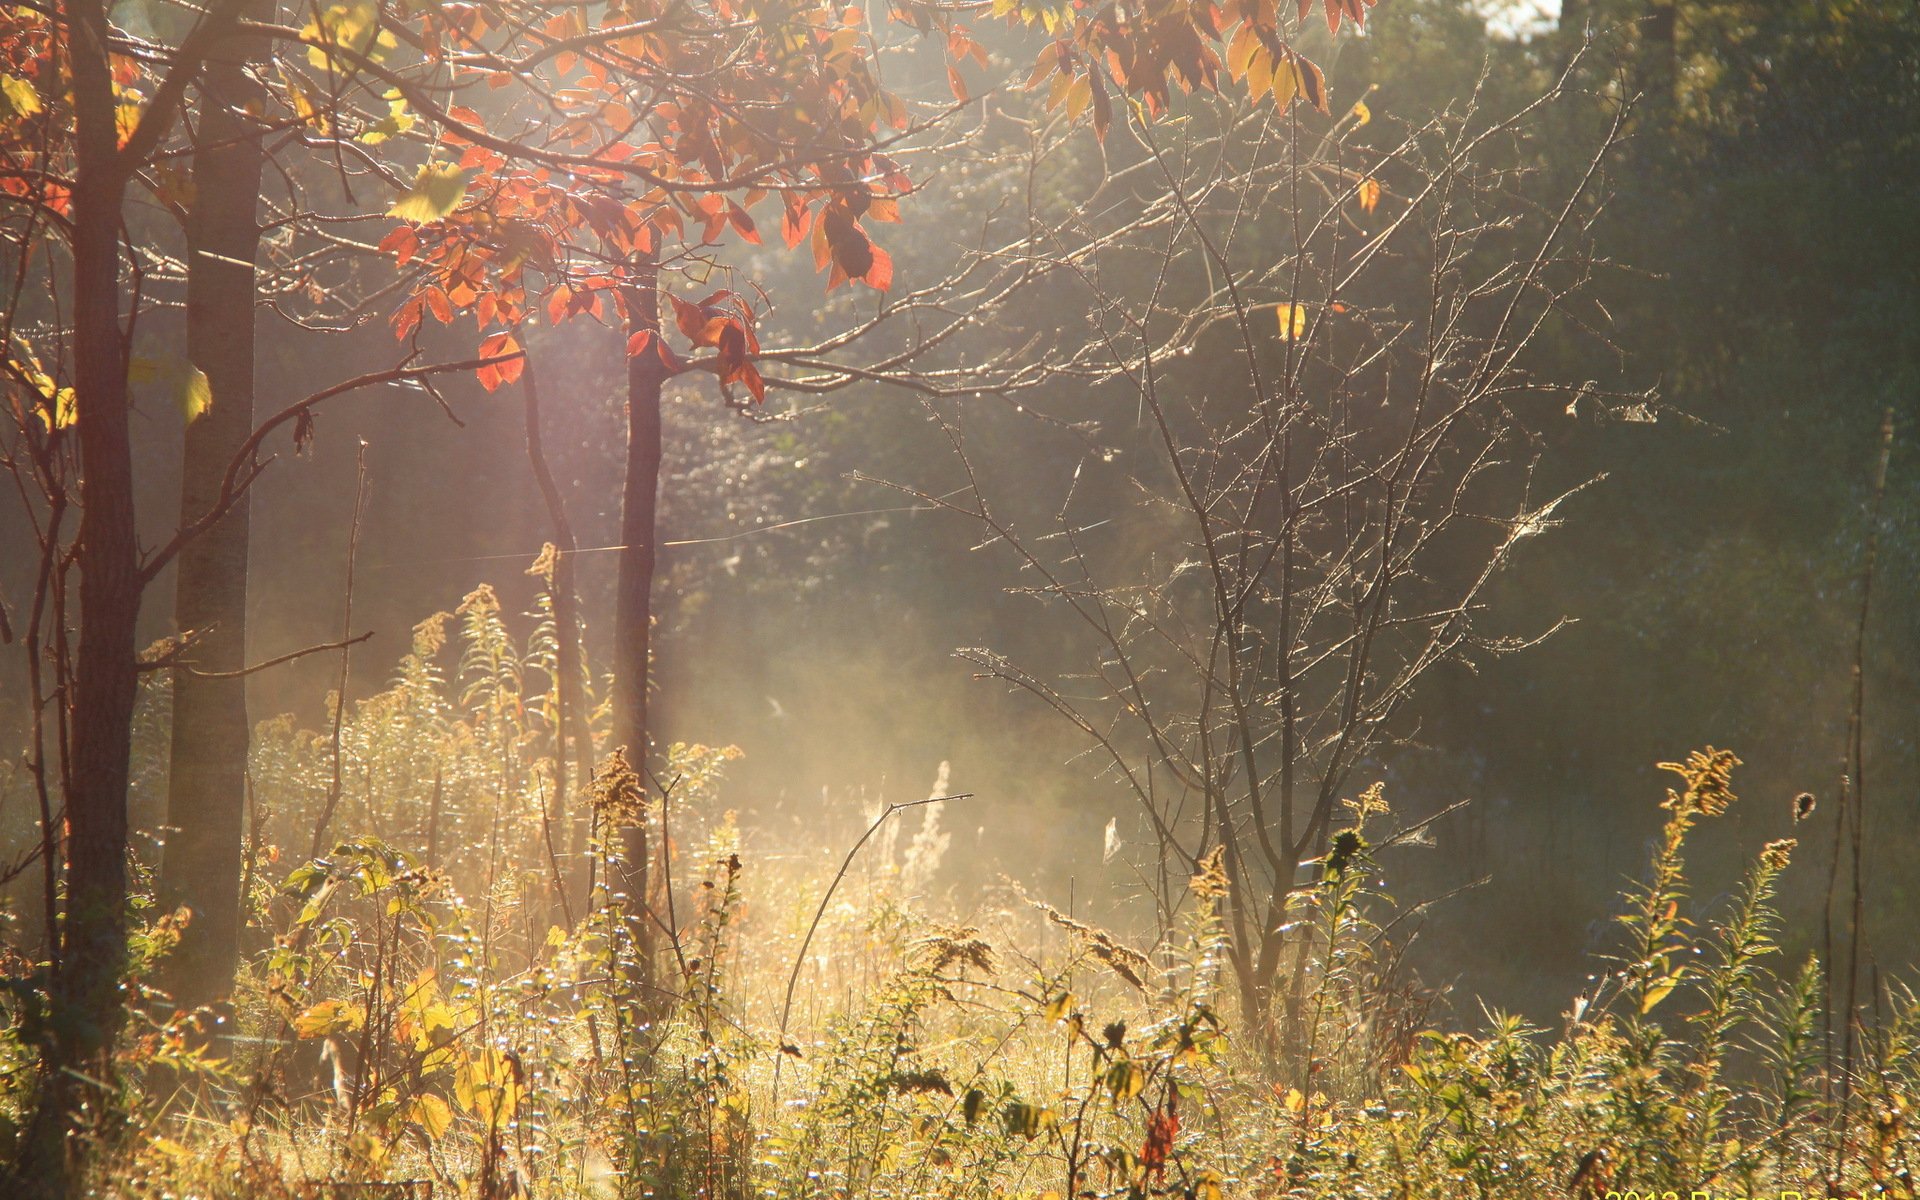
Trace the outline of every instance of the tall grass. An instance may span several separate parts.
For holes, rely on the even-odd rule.
[[[1392,903],[1376,889],[1390,800],[1378,786],[1350,800],[1317,879],[1290,897],[1301,996],[1279,1061],[1263,1061],[1236,1036],[1218,855],[1197,874],[1170,935],[1147,947],[1014,893],[962,920],[925,899],[947,844],[936,805],[919,810],[918,829],[896,822],[857,858],[808,945],[789,1033],[779,1037],[780,998],[827,879],[806,856],[766,855],[722,807],[729,749],[675,745],[658,780],[613,761],[574,814],[553,809],[552,642],[539,612],[524,643],[484,588],[422,626],[388,689],[341,712],[339,831],[329,853],[300,858],[334,778],[333,738],[274,720],[256,739],[248,955],[230,1027],[209,1032],[210,1013],[178,1013],[139,982],[168,947],[177,918],[144,909],[121,1108],[102,1124],[101,1195],[288,1197],[367,1195],[768,1198],[800,1200],[1311,1197],[1913,1194],[1909,1122],[1920,1008],[1905,990],[1884,988],[1852,1082],[1854,1121],[1844,1121],[1824,1044],[1819,963],[1780,961],[1774,891],[1796,848],[1783,840],[1762,847],[1726,903],[1697,905],[1684,858],[1690,833],[1734,806],[1735,755],[1712,747],[1665,766],[1677,777],[1646,875],[1621,897],[1618,947],[1553,1029],[1490,1013],[1472,1031],[1435,1027],[1392,952]],[[17,1122],[45,1012],[29,962],[14,951],[0,1046],[0,1113]],[[666,847],[655,896],[614,898],[599,833],[641,811]],[[662,961],[637,970],[635,922],[650,924]]]

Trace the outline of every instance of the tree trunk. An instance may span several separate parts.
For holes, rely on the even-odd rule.
[[[622,535],[614,615],[613,746],[624,747],[630,762],[645,781],[649,752],[648,692],[652,610],[651,595],[657,557],[656,516],[662,453],[662,388],[668,372],[654,344],[628,359],[628,439],[621,528]],[[632,914],[637,962],[644,983],[651,983],[652,922],[645,909],[650,900],[650,845],[645,815],[621,829],[621,852],[615,877],[609,881],[614,892],[624,896]],[[651,333],[656,344],[660,334],[657,263],[649,256],[625,296],[629,334]]]
[[[71,762],[67,796],[68,870],[60,972],[50,988],[53,1016],[45,1045],[35,1109],[16,1163],[10,1196],[57,1197],[78,1191],[78,1163],[93,1138],[73,1136],[111,1101],[112,1048],[125,1016],[121,985],[127,957],[127,793],[132,715],[136,696],[136,625],[142,588],[136,538],[126,359],[119,316],[118,244],[125,177],[118,156],[107,15],[100,0],[75,0],[68,6],[77,152],[72,208],[74,378],[82,469],[82,517],[76,550],[80,579],[79,645],[71,695]]]
[[[246,111],[264,96],[246,66],[266,56],[261,39],[236,36],[213,48],[201,76],[202,111],[193,163],[194,200],[188,227],[187,357],[209,378],[213,406],[186,429],[180,509],[183,524],[204,514],[216,502],[226,470],[252,430],[255,357],[255,262],[260,234],[257,218],[263,159],[258,127]],[[187,907],[192,917],[163,973],[164,986],[181,1009],[212,1003],[230,994],[238,959],[249,730],[244,678],[205,678],[181,668],[174,675],[167,841],[159,884],[161,908]],[[206,671],[237,672],[245,662],[249,539],[248,499],[243,494],[225,516],[181,549],[174,610],[177,627],[203,634],[189,656]],[[271,7],[255,2],[253,15],[271,15]]]
[[[568,855],[573,867],[570,879],[555,880],[557,888],[587,900],[585,794],[592,777],[593,747],[584,691],[585,678],[573,557],[578,546],[563,498],[549,468],[543,449],[540,398],[534,364],[529,354],[524,367],[524,395],[527,446],[530,464],[552,523],[555,551],[549,588],[555,626],[557,687],[555,742],[555,816],[568,835]],[[568,770],[575,763],[579,796],[570,808],[568,801]]]

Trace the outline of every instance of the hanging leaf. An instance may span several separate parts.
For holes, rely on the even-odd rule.
[[[190,425],[212,408],[213,397],[209,379],[199,367],[188,363],[180,381],[177,397],[185,422]]]
[[[417,223],[427,223],[445,218],[459,206],[466,194],[468,175],[466,170],[455,165],[430,163],[421,167],[412,189],[387,211],[388,216]]]
[[[1300,85],[1301,95],[1318,111],[1324,114],[1329,112],[1327,91],[1324,74],[1318,66],[1310,60],[1296,55],[1295,63]]]
[[[213,400],[209,381],[204,372],[183,357],[154,358],[137,356],[129,361],[128,379],[133,384],[154,386],[172,397],[182,413],[184,419],[189,425],[209,410]]]
[[[1371,121],[1371,112],[1369,106],[1363,101],[1356,101],[1351,110],[1352,115],[1355,119],[1355,128],[1363,127]]]
[[[492,393],[501,385],[516,381],[524,371],[525,359],[521,345],[511,333],[498,333],[488,337],[481,342],[479,349],[481,357],[504,361],[491,362],[476,369],[476,376],[484,389]]]
[[[1279,333],[1282,340],[1293,341],[1304,335],[1307,323],[1307,313],[1305,307],[1288,303],[1277,304]]]
[[[1369,177],[1362,180],[1358,188],[1358,202],[1363,212],[1370,214],[1375,210],[1379,202],[1381,194],[1381,186],[1376,179]]]

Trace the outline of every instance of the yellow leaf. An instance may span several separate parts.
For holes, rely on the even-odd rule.
[[[25,119],[43,111],[44,105],[37,91],[31,82],[26,79],[8,74],[0,74],[0,105],[8,116]]]
[[[1381,194],[1381,186],[1376,179],[1369,177],[1362,180],[1358,188],[1358,201],[1363,212],[1371,214],[1378,205]]]
[[[119,145],[124,146],[131,138],[140,123],[143,110],[143,103],[138,97],[138,93],[126,92],[116,108],[116,127]]]
[[[456,209],[464,198],[467,188],[467,171],[450,164],[430,164],[420,169],[413,188],[389,209],[387,215],[416,223],[426,223],[444,218]]]
[[[370,1170],[377,1173],[385,1169],[390,1153],[390,1146],[384,1140],[363,1129],[354,1133],[347,1141],[347,1149]]]
[[[389,106],[388,116],[373,124],[360,134],[356,140],[369,145],[379,144],[394,136],[406,133],[415,125],[417,119],[409,112],[405,98],[396,90],[388,90],[385,96]]]
[[[337,60],[328,52],[334,48],[376,59],[383,44],[392,40],[392,34],[379,38],[377,5],[370,0],[353,0],[352,3],[331,5],[301,30],[302,40],[309,44],[308,60],[316,69],[347,71],[355,66],[351,58],[344,56]]]
[[[1649,1012],[1675,990],[1678,980],[1670,976],[1653,985],[1644,993],[1641,1003],[1641,1012],[1644,1014]]]
[[[282,78],[287,90],[288,98],[295,115],[301,123],[311,125],[324,136],[332,133],[332,125],[329,109],[314,98],[298,77],[282,68]]]
[[[1357,101],[1353,106],[1351,112],[1355,119],[1355,128],[1363,127],[1371,121],[1371,112],[1369,106],[1363,101]]]
[[[213,397],[208,377],[199,367],[187,363],[186,371],[182,374],[178,395],[178,399],[185,422],[190,425],[212,408]]]
[[[49,432],[71,426],[77,421],[77,408],[74,390],[70,387],[59,387],[54,379],[45,370],[24,339],[16,336],[14,340],[20,355],[12,360],[11,369],[16,376],[24,376],[37,392],[40,403],[36,407],[36,412]]]
[[[520,1094],[517,1072],[505,1054],[495,1050],[485,1048],[464,1061],[455,1076],[455,1099],[463,1108],[490,1125],[498,1125],[512,1119]]]
[[[1307,313],[1304,307],[1288,303],[1277,305],[1277,314],[1280,337],[1284,340],[1296,340],[1304,334],[1307,323]]]
[[[406,1111],[408,1119],[419,1126],[429,1139],[437,1141],[447,1132],[452,1122],[452,1111],[444,1099],[430,1093],[424,1093],[413,1098],[408,1104]]]
[[[1105,1083],[1116,1104],[1126,1103],[1141,1094],[1147,1083],[1146,1072],[1130,1060],[1113,1063],[1106,1074]]]
[[[1302,79],[1299,66],[1290,59],[1282,59],[1274,64],[1271,84],[1274,103],[1277,109],[1284,113],[1300,93]]]
[[[358,1005],[338,1000],[327,1000],[314,1005],[296,1017],[293,1023],[297,1035],[304,1039],[318,1038],[358,1029],[364,1021],[364,1010]]]
[[[1047,1003],[1044,1010],[1045,1019],[1050,1022],[1061,1020],[1071,1011],[1074,1003],[1074,996],[1068,992],[1064,992],[1050,999]]]
[[[1283,1098],[1283,1105],[1288,1112],[1298,1114],[1305,1105],[1305,1096],[1297,1088],[1289,1088]]]

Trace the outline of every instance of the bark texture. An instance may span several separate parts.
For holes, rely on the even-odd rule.
[[[217,503],[224,474],[252,431],[255,377],[255,262],[260,236],[257,214],[263,156],[258,127],[245,111],[265,98],[246,67],[267,53],[261,39],[236,36],[213,48],[201,77],[202,110],[193,160],[194,201],[188,226],[187,357],[208,377],[213,403],[186,431],[180,510],[182,524],[200,517]],[[167,837],[159,888],[163,910],[185,907],[192,916],[163,974],[163,985],[181,1009],[215,1003],[230,994],[240,951],[246,782],[250,731],[244,677],[209,678],[181,668],[174,673]],[[204,672],[235,672],[245,664],[250,510],[244,494],[221,519],[181,549],[174,604],[176,625],[201,635],[189,657]],[[250,15],[271,16],[272,6],[254,3]]]

